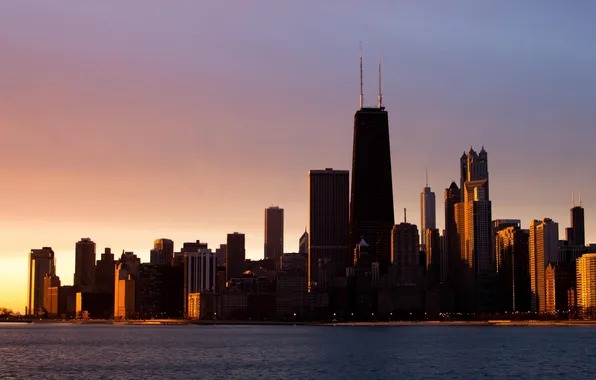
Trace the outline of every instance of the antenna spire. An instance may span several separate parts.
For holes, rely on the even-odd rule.
[[[575,201],[574,192],[572,192],[572,208],[575,207]]]
[[[581,192],[579,192],[579,204],[580,208],[583,207],[582,203]]]
[[[425,177],[426,187],[428,187],[428,169],[426,166],[425,171]]]
[[[359,56],[360,70],[360,109],[364,108],[363,107],[363,68],[362,49],[362,42],[360,42],[360,52]]]
[[[379,51],[378,54],[378,106],[379,108],[383,108],[382,97],[382,85],[381,66],[381,55]]]
[[[407,223],[407,219],[406,208],[404,208],[404,223]]]

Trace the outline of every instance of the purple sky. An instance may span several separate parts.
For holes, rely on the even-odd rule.
[[[406,206],[410,222],[420,222],[419,193],[424,185],[424,169],[428,166],[430,185],[437,194],[437,221],[443,227],[442,192],[459,174],[459,156],[471,146],[488,150],[494,218],[520,218],[525,227],[531,218],[551,217],[560,223],[561,236],[568,223],[571,191],[582,191],[586,211],[587,241],[596,241],[596,218],[593,214],[596,125],[596,5],[589,1],[357,1],[338,0],[268,1],[50,1],[6,0],[0,2],[0,178],[0,302],[17,309],[25,303],[27,250],[50,244],[58,254],[58,272],[65,284],[72,283],[75,241],[89,235],[98,245],[98,252],[108,245],[116,251],[133,250],[146,260],[154,238],[173,237],[177,250],[183,241],[202,239],[214,247],[225,241],[226,232],[246,232],[249,258],[263,257],[263,209],[273,204],[286,209],[286,251],[294,251],[307,220],[307,173],[309,169],[351,169],[352,119],[358,105],[358,43],[364,42],[365,104],[376,102],[376,53],[383,52],[383,95],[390,119],[396,217],[399,221]]]

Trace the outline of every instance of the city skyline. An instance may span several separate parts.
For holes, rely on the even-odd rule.
[[[132,251],[146,262],[154,240],[162,236],[174,240],[178,251],[182,242],[200,239],[213,247],[225,242],[226,234],[236,230],[246,234],[247,258],[261,258],[263,244],[262,209],[272,203],[286,209],[285,252],[294,252],[308,218],[307,172],[312,168],[350,169],[351,113],[357,104],[357,41],[364,40],[365,99],[373,99],[375,82],[374,59],[377,48],[383,52],[385,105],[389,111],[395,211],[398,221],[402,208],[411,209],[409,221],[420,226],[416,211],[419,206],[419,189],[424,182],[420,170],[427,165],[433,174],[429,186],[441,193],[457,177],[457,157],[465,147],[486,145],[491,153],[491,197],[494,218],[520,218],[525,229],[531,220],[548,217],[559,223],[559,236],[564,236],[570,205],[568,193],[582,191],[586,215],[586,243],[596,241],[591,193],[592,180],[583,174],[593,166],[593,158],[579,154],[589,150],[595,116],[588,106],[594,94],[588,72],[580,70],[595,58],[557,44],[536,47],[532,52],[537,60],[564,52],[577,61],[566,61],[570,69],[578,69],[565,80],[556,79],[561,91],[551,99],[541,94],[549,71],[560,66],[541,61],[543,70],[520,84],[494,88],[471,72],[458,90],[475,92],[464,85],[488,86],[479,103],[469,102],[474,117],[459,119],[456,114],[461,111],[445,91],[417,93],[409,76],[424,75],[411,60],[418,59],[429,64],[432,58],[424,55],[407,36],[421,38],[430,54],[438,54],[441,45],[428,46],[428,35],[407,21],[397,45],[390,42],[397,30],[377,40],[374,27],[362,27],[359,34],[324,39],[298,61],[276,60],[277,76],[290,69],[301,73],[313,87],[330,66],[311,67],[322,54],[338,71],[317,95],[304,99],[299,91],[264,124],[259,113],[252,115],[246,129],[258,138],[237,140],[247,144],[240,153],[249,157],[264,132],[282,143],[271,151],[279,160],[257,155],[245,161],[221,158],[214,166],[196,166],[203,156],[186,153],[202,140],[191,130],[198,129],[216,147],[230,142],[206,128],[210,123],[231,133],[234,119],[207,119],[201,128],[202,115],[191,111],[195,106],[218,107],[218,101],[189,101],[199,93],[183,85],[187,98],[176,98],[174,89],[180,84],[172,77],[161,77],[166,85],[165,98],[143,98],[123,94],[121,109],[114,102],[100,109],[87,108],[71,97],[80,91],[99,102],[111,93],[100,86],[97,93],[89,90],[104,74],[142,91],[155,84],[148,74],[163,70],[156,66],[143,66],[137,77],[131,74],[112,57],[95,77],[92,64],[84,59],[90,55],[76,36],[67,37],[65,45],[50,44],[51,52],[41,46],[26,5],[2,4],[0,9],[15,12],[31,31],[10,37],[16,22],[0,22],[0,47],[9,53],[9,71],[17,78],[0,95],[6,108],[2,110],[0,137],[8,142],[0,157],[12,165],[0,168],[7,185],[0,200],[4,214],[0,223],[1,305],[22,311],[25,302],[27,255],[32,248],[51,246],[55,252],[57,275],[68,285],[74,272],[74,247],[79,238],[89,236],[97,245],[98,253],[111,246],[113,252]],[[224,99],[241,113],[250,111],[250,102],[243,104],[242,92],[269,69],[263,62],[249,62],[250,69],[229,68],[235,79],[244,78],[236,88],[233,81],[208,86],[230,95]],[[309,155],[302,154],[307,143],[290,129],[307,120],[297,116],[305,102],[321,115],[320,124],[330,126],[321,140],[308,142]],[[519,76],[529,70],[528,54],[508,61],[511,50],[499,45],[498,61]],[[50,78],[69,68],[69,57],[79,61],[81,82],[58,83]],[[55,24],[66,17],[59,4],[47,17],[51,37],[66,38]],[[534,92],[524,101],[534,106],[522,111],[513,106],[516,90],[527,85]],[[221,187],[223,174],[249,182],[250,192]],[[36,77],[17,88],[37,66],[30,58],[41,58],[51,75]],[[518,130],[522,125],[549,130],[556,137],[531,137]],[[550,120],[549,112],[535,108],[552,101],[566,107],[561,115]],[[165,148],[150,155],[127,148],[139,141],[140,124],[145,125],[142,151],[152,151],[163,142]],[[75,7],[84,19],[114,21],[116,29],[125,27],[104,9],[96,19]],[[85,134],[96,139],[85,151],[63,136],[70,134],[81,140]],[[193,87],[199,87],[206,74],[201,71],[184,71]],[[172,191],[155,186],[155,172],[161,170]],[[30,56],[13,46],[11,37],[34,47]],[[196,175],[208,180],[185,187],[175,184]],[[279,92],[278,86],[267,81],[260,95]],[[457,48],[476,42],[451,34]],[[571,106],[566,98],[583,89],[585,96]],[[513,119],[499,115],[500,106],[520,113]],[[204,212],[205,203],[195,200],[197,191],[215,207]],[[36,90],[45,86],[60,95],[52,99]],[[158,111],[142,111],[149,100],[161,104]],[[336,58],[329,57],[323,47],[337,43]],[[565,127],[582,134],[582,138],[567,140]],[[434,80],[449,81],[449,64]],[[532,172],[532,186],[517,186],[515,181],[527,181],[527,172]],[[549,150],[554,153],[535,161],[524,159]],[[27,142],[38,154],[16,152]],[[409,12],[424,18],[424,8],[409,6]],[[435,28],[447,27],[441,16],[431,11],[426,17],[442,19]],[[482,61],[480,52],[467,57],[476,65]],[[103,37],[85,29],[83,35],[101,41]],[[296,90],[303,88],[290,80],[283,87]],[[264,46],[279,47],[274,40],[264,38]],[[141,50],[136,50],[127,59],[140,60]],[[424,107],[434,103],[435,113],[429,116]],[[28,106],[39,111],[33,118],[27,116]],[[316,108],[331,95],[339,99]],[[539,164],[552,169],[549,176],[546,170],[533,170]],[[440,205],[437,228],[444,227]],[[295,154],[301,158],[299,164],[289,165]],[[65,27],[71,31],[79,24],[69,21]],[[103,40],[104,49],[120,48]],[[441,52],[448,63],[456,56]],[[423,82],[426,91],[438,83]],[[90,121],[106,111],[111,116]],[[418,162],[408,159],[418,150]],[[163,159],[164,153],[174,155],[174,160]],[[546,19],[533,20],[544,28]],[[32,129],[39,134],[26,141]],[[280,128],[286,117],[293,122]],[[499,106],[485,105],[499,99]],[[476,6],[470,12],[481,12],[482,7]],[[470,92],[457,100],[469,100]],[[583,84],[576,82],[583,71]],[[457,135],[457,141],[450,140],[450,133]],[[586,41],[579,35],[569,39]],[[177,62],[163,62],[178,68]],[[267,168],[275,170],[267,178]],[[281,178],[281,186],[271,188]],[[209,42],[210,49],[221,49]],[[84,216],[79,212],[89,207]]]

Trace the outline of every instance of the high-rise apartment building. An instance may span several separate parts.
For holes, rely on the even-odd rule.
[[[500,312],[529,312],[531,308],[529,258],[529,231],[520,229],[520,220],[513,225],[499,229],[495,237],[495,246],[497,262],[498,288],[498,304]]]
[[[353,143],[349,241],[350,252],[353,252],[357,244],[363,239],[368,243],[370,249],[379,263],[381,274],[386,273],[391,261],[391,233],[395,219],[394,212],[392,178],[388,114],[382,102],[379,60],[379,91],[377,107],[364,107],[362,84],[362,55],[360,59],[361,74],[360,109],[355,113]]]
[[[264,258],[274,260],[276,268],[280,268],[281,264],[281,259],[283,255],[284,245],[284,211],[281,207],[273,206],[265,209],[265,235]]]
[[[496,273],[495,262],[492,249],[492,231],[491,220],[492,212],[491,203],[486,196],[487,180],[475,180],[464,182],[463,202],[456,204],[455,211],[455,217],[459,242],[459,250],[460,257],[456,266],[456,290],[454,296],[456,307],[459,311],[475,312],[492,311],[496,308],[494,301],[494,284]]]
[[[203,293],[215,293],[217,282],[217,259],[215,254],[209,249],[205,248],[197,252],[185,252],[184,259],[184,283],[185,305],[185,314],[188,314],[188,302],[190,294]]]
[[[90,238],[83,238],[78,242],[76,243],[75,258],[74,286],[83,287],[81,286],[90,287],[95,286],[95,280],[94,278],[95,274],[96,252],[96,245]]]
[[[421,243],[424,250],[427,244],[426,239],[426,230],[429,229],[433,230],[436,229],[436,213],[435,194],[428,185],[428,176],[427,178],[426,185],[420,195],[421,213]]]
[[[461,193],[459,188],[455,182],[452,182],[449,187],[444,191],[445,223],[444,237],[445,243],[445,249],[443,253],[446,257],[446,263],[444,271],[446,272],[446,278],[450,289],[453,293],[457,277],[456,273],[460,260],[460,243],[455,216],[455,212],[456,204],[461,202]]]
[[[53,249],[49,247],[44,247],[41,249],[32,249],[29,254],[28,287],[28,294],[26,314],[33,315],[37,315],[41,313],[44,305],[44,281],[46,274],[53,275],[55,274],[55,261]]]
[[[246,250],[245,249],[245,235],[241,233],[235,232],[232,234],[227,234],[227,241],[226,264],[226,270],[227,272],[226,277],[228,281],[233,278],[240,278],[244,270]]]
[[[159,259],[156,263],[152,262],[152,264],[160,265],[165,264],[172,265],[174,254],[174,242],[170,239],[162,238],[154,240],[154,249],[160,252],[162,254],[158,255]]]
[[[579,315],[585,319],[592,319],[596,318],[596,254],[592,253],[585,254],[577,260],[576,274],[577,292],[577,304]]]
[[[549,262],[557,262],[558,258],[558,224],[550,219],[546,218],[542,220],[532,220],[530,223],[529,246],[529,255],[531,287],[531,308],[533,312],[546,312],[546,289],[545,270]]]
[[[56,316],[59,314],[58,307],[59,289],[61,284],[59,277],[54,274],[46,274],[44,277],[44,297],[43,304],[44,312],[51,316]]]
[[[308,258],[308,275],[309,289],[316,285],[319,277],[318,270],[321,260],[327,263],[329,270],[329,275],[335,277],[345,277],[346,269],[351,263],[348,244],[349,208],[349,172],[344,170],[324,169],[326,170],[309,170],[309,211]]]

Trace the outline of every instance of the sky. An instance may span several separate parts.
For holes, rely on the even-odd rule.
[[[225,242],[227,232],[245,232],[248,258],[263,257],[264,209],[275,204],[285,209],[285,251],[295,251],[308,218],[307,172],[312,169],[351,169],[353,118],[359,102],[358,48],[363,43],[365,104],[376,104],[376,56],[380,50],[383,64],[383,99],[389,115],[396,222],[407,208],[409,222],[420,224],[420,195],[427,167],[430,187],[436,192],[438,228],[444,227],[443,191],[454,180],[459,183],[459,159],[465,149],[485,147],[488,152],[493,218],[518,218],[527,227],[531,219],[552,218],[559,223],[561,237],[568,223],[572,192],[581,192],[586,214],[586,240],[596,242],[594,155],[592,142],[596,141],[596,22],[596,3],[582,0],[571,2],[527,0],[377,1],[325,0],[280,1],[106,0],[102,2],[9,0],[0,1],[0,306],[24,311],[27,287],[27,256],[30,249],[51,246],[57,254],[57,273],[64,284],[73,284],[75,242],[86,236],[97,242],[98,257],[105,247],[134,252],[147,262],[154,238],[173,238],[177,251],[184,241],[204,240],[213,248]]]

